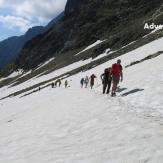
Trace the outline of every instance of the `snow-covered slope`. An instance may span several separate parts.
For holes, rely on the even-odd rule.
[[[91,57],[90,59],[82,61],[77,62],[70,65],[57,70],[53,72],[48,74],[49,75],[38,76],[23,83],[14,87],[9,88],[11,89],[5,89],[9,87],[7,86],[0,89],[1,95],[0,93],[0,98],[1,98],[8,95],[8,94],[13,93],[16,91],[23,90],[21,89],[27,88],[35,84],[37,84],[43,81],[49,80],[53,78],[77,68],[79,68],[79,67],[89,63],[93,60],[92,59]],[[132,62],[140,60],[150,55],[158,52],[159,51],[163,51],[163,45],[162,47],[163,42],[163,38],[161,38],[159,39],[154,41],[139,48],[123,55],[121,58],[123,62],[123,66],[127,66],[128,65]],[[108,62],[104,64],[99,66],[99,68],[98,72],[102,73],[102,72],[104,68],[112,65],[116,60],[116,59],[113,60]],[[99,58],[103,56],[110,55],[111,52],[107,54],[108,48],[105,53],[99,56]],[[23,75],[23,76],[27,75],[29,72]],[[42,67],[41,65],[38,69]],[[97,58],[93,59],[96,60]],[[91,44],[90,46],[92,46]],[[2,94],[2,90],[3,92]]]
[[[1,77],[0,82],[7,79],[16,77],[20,75],[22,75],[23,70],[18,70],[20,71],[14,72],[8,76],[4,78],[2,78]]]
[[[97,40],[96,42],[90,45],[80,52],[75,55],[78,55],[96,46],[105,41],[105,40],[100,41],[102,40]]]
[[[16,97],[10,98],[0,101],[0,163],[78,163],[116,163],[125,162],[129,163],[140,162],[145,162],[149,163],[158,162],[163,162],[163,143],[162,139],[163,131],[163,104],[162,100],[163,94],[163,63],[163,54],[157,57],[124,69],[124,81],[120,85],[120,92],[117,93],[117,97],[113,98],[108,95],[103,95],[101,92],[102,87],[100,77],[99,77],[105,68],[111,66],[118,58],[112,60],[85,72],[82,72],[68,78],[70,87],[66,89],[63,87],[53,89],[49,87],[23,98]],[[162,45],[163,39],[159,39],[151,43],[122,56],[121,58],[123,67],[133,62],[144,58],[149,55],[162,50]],[[10,88],[5,87],[0,90],[0,96],[3,97],[9,93],[22,88],[28,85],[32,85],[38,82],[46,80],[54,76],[86,63],[88,61],[84,61],[69,66],[45,76],[28,81],[18,86]],[[92,73],[96,74],[98,77],[93,90],[80,88],[80,79],[86,75],[90,76]]]

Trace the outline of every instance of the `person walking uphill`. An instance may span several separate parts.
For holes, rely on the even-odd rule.
[[[66,80],[65,83],[65,88],[69,87],[68,86],[68,80]]]
[[[116,96],[116,93],[117,87],[118,86],[120,79],[122,83],[123,79],[123,72],[122,71],[123,69],[121,65],[121,60],[119,59],[118,58],[117,63],[113,64],[112,67],[112,73],[111,71],[113,80],[112,92],[111,96]]]
[[[82,89],[85,81],[83,77],[80,82],[81,86]]]
[[[53,88],[54,88],[55,85],[53,81],[51,84],[52,89]]]
[[[90,77],[90,84],[91,90],[93,88],[94,84],[95,77],[96,78],[97,78],[93,73]]]
[[[88,76],[86,76],[85,81],[85,88],[89,87],[88,86],[89,80]]]
[[[106,91],[106,94],[109,94],[112,80],[111,71],[112,70],[111,67],[106,69],[105,68],[103,75],[102,73],[101,78],[103,86],[103,93],[104,95]],[[107,92],[106,90],[107,88]]]
[[[57,79],[55,82],[55,86],[57,86],[57,83],[60,88],[61,84],[61,79]]]

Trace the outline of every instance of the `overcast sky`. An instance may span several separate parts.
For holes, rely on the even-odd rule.
[[[45,25],[51,20],[54,18],[64,10],[65,6],[67,0],[0,0],[0,40],[2,40],[10,36],[19,35],[20,35],[27,31],[27,29],[33,26],[40,25]]]

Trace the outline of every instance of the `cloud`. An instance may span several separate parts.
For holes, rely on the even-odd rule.
[[[5,27],[13,29],[11,28],[19,28],[21,32],[23,32],[27,31],[28,28],[32,26],[31,22],[27,20],[20,17],[11,16],[7,15],[9,16],[0,16],[0,23],[2,23]]]
[[[9,26],[12,28],[16,27],[23,31],[30,27],[34,25],[44,25],[48,23],[49,21],[55,17],[64,10],[67,0],[12,0],[12,3],[11,0],[0,0],[0,10],[3,11],[5,10],[10,12],[8,14],[1,12],[0,13],[0,22],[4,24],[5,26]]]
[[[63,11],[67,0],[22,0],[12,0],[12,4],[11,5],[11,0],[0,0],[0,7],[2,7],[4,6],[9,8],[13,10],[13,14],[14,13],[19,16],[23,16],[29,18],[36,17],[39,19],[43,19],[48,20],[53,18]]]
[[[35,1],[27,0],[29,1],[24,1],[22,4],[17,7],[16,8],[16,12],[18,15],[22,15],[29,18],[34,16],[38,18],[40,20],[45,20],[45,21],[53,18],[63,11],[65,6],[66,0],[47,0],[49,1],[43,0],[33,0]]]

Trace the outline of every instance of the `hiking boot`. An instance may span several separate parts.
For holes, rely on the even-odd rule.
[[[116,93],[114,92],[112,92],[111,97],[115,97],[116,95]]]

